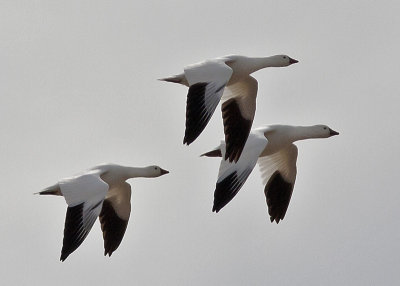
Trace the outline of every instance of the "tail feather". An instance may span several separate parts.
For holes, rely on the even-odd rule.
[[[164,78],[158,79],[161,81],[163,81],[175,83],[186,85],[188,85],[185,76],[182,74],[178,74],[180,75],[176,75]]]
[[[43,191],[35,193],[33,194],[46,195],[57,195],[61,196],[61,195],[60,191],[55,191],[50,190],[46,191]]]
[[[221,149],[216,149],[205,153],[199,156],[214,157],[222,157],[222,154]]]
[[[47,188],[42,191],[34,193],[34,194],[45,195],[53,195],[62,196],[62,194],[58,184],[56,184]]]

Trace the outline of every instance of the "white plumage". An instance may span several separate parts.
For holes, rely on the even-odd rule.
[[[55,195],[64,196],[68,206],[65,223],[63,245],[60,260],[63,261],[74,251],[79,247],[86,237],[91,229],[97,217],[99,217],[103,233],[105,254],[110,255],[117,249],[123,238],[129,219],[131,208],[130,200],[131,196],[131,189],[129,184],[125,182],[128,179],[138,177],[156,177],[169,173],[158,166],[150,166],[142,168],[130,167],[126,167],[114,164],[103,164],[94,167],[78,175],[60,180],[57,184],[51,186],[38,193],[42,195]]]
[[[241,188],[252,171],[258,161],[260,169],[265,187],[264,191],[265,193],[271,222],[275,221],[277,223],[284,218],[290,201],[296,177],[296,173],[297,147],[292,143],[296,141],[313,138],[325,138],[340,134],[324,125],[306,126],[308,127],[281,125],[272,125],[259,128],[253,129],[248,137],[241,156],[237,162],[230,162],[224,158],[225,152],[225,142],[215,149],[202,155],[212,157],[222,157],[215,190],[214,193],[214,200],[213,211],[218,212],[227,204],[231,201]]]
[[[251,128],[255,113],[256,107],[256,99],[258,87],[258,81],[249,75],[258,70],[268,67],[284,67],[299,62],[285,55],[279,55],[262,58],[253,58],[235,55],[232,55],[201,62],[196,64],[190,65],[184,68],[184,73],[177,75],[161,79],[162,80],[181,84],[190,87],[187,96],[186,121],[186,127],[183,143],[189,145],[200,135],[208,123],[218,104],[222,100],[222,114],[224,126],[225,139],[227,146],[226,148],[225,159],[236,162],[239,158]]]

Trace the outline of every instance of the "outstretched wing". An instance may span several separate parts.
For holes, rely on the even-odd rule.
[[[60,260],[63,261],[82,244],[100,213],[104,199],[108,190],[108,185],[100,178],[99,174],[93,173],[91,174],[87,174],[63,180],[59,184],[61,192],[65,199],[68,205],[65,222],[63,244]]]
[[[125,233],[130,215],[131,209],[131,205],[130,201],[131,197],[131,188],[129,184],[124,182],[110,189],[104,202],[99,218],[103,234],[104,244],[104,255],[108,255],[111,256],[114,251],[119,247]]]
[[[261,157],[258,161],[263,180],[265,187],[264,191],[265,195],[271,222],[275,221],[277,223],[284,218],[292,195],[296,177],[297,170],[296,165],[298,151],[296,145],[292,144],[287,147],[269,156]]]
[[[242,151],[250,132],[256,109],[256,99],[258,87],[258,83],[257,80],[250,76],[246,77],[246,78],[228,86],[225,91],[222,98],[223,101],[222,106],[222,115],[224,124],[224,128],[226,147],[226,153],[224,158],[233,161],[237,162],[241,155]]]
[[[232,200],[241,188],[254,168],[258,158],[267,145],[268,141],[262,134],[254,133],[251,132],[243,149],[242,155],[237,162],[229,162],[229,160],[223,159],[225,154],[225,147],[223,144],[221,149],[222,153],[222,158],[215,190],[214,193],[214,200],[213,211],[217,212]]]
[[[217,106],[223,94],[225,86],[229,80],[233,72],[234,71],[221,60],[212,60],[188,66],[184,70],[185,76],[189,84],[189,90],[187,95],[186,124],[185,134],[183,143],[189,145],[198,137],[207,125]]]

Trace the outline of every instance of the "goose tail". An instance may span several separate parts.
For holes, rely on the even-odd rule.
[[[58,184],[56,184],[54,185],[49,187],[39,192],[34,193],[34,194],[43,195],[53,195],[62,196],[62,194],[60,188]]]
[[[221,149],[217,148],[219,149],[215,149],[205,153],[199,156],[204,157],[202,156],[211,157],[222,157],[222,154]]]
[[[174,75],[169,77],[163,78],[158,79],[161,81],[163,81],[175,83],[186,85],[187,85],[187,81],[183,73],[178,75]]]

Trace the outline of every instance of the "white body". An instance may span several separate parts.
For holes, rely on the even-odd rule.
[[[242,155],[237,162],[230,162],[225,159],[221,160],[214,196],[214,204],[213,211],[217,212],[222,208],[235,196],[247,179],[257,162],[258,162],[261,170],[268,205],[271,217],[271,221],[276,220],[277,223],[284,218],[294,186],[297,171],[296,167],[297,153],[297,147],[292,143],[299,140],[314,138],[325,138],[339,134],[328,127],[323,125],[307,126],[270,125],[258,128],[252,130],[243,149]],[[224,159],[225,147],[225,141],[221,145],[214,150],[203,155],[214,156],[219,149],[220,154]],[[278,209],[280,210],[276,213],[270,209]],[[270,191],[273,187],[274,191]],[[270,197],[270,204],[268,201]]]
[[[190,144],[197,138],[205,127],[215,110],[220,100],[222,99],[222,113],[224,125],[225,139],[227,146],[226,158],[230,161],[237,161],[239,158],[251,128],[255,113],[256,107],[256,99],[258,87],[258,81],[249,75],[258,70],[268,67],[285,67],[297,62],[297,61],[285,55],[279,55],[261,58],[253,58],[236,55],[230,55],[190,65],[184,68],[184,73],[174,76],[162,79],[162,80],[182,84],[189,87],[185,136],[184,143]],[[204,97],[199,100],[199,96]]]
[[[62,262],[83,242],[98,216],[100,218],[104,239],[105,254],[111,255],[114,250],[118,247],[123,237],[129,218],[131,210],[131,189],[129,184],[125,182],[128,179],[138,177],[157,177],[169,172],[157,166],[152,166],[141,168],[120,166],[115,164],[102,164],[92,168],[75,176],[63,179],[56,184],[38,193],[44,195],[60,195],[64,197],[68,205],[65,226],[63,247],[61,257]]]

